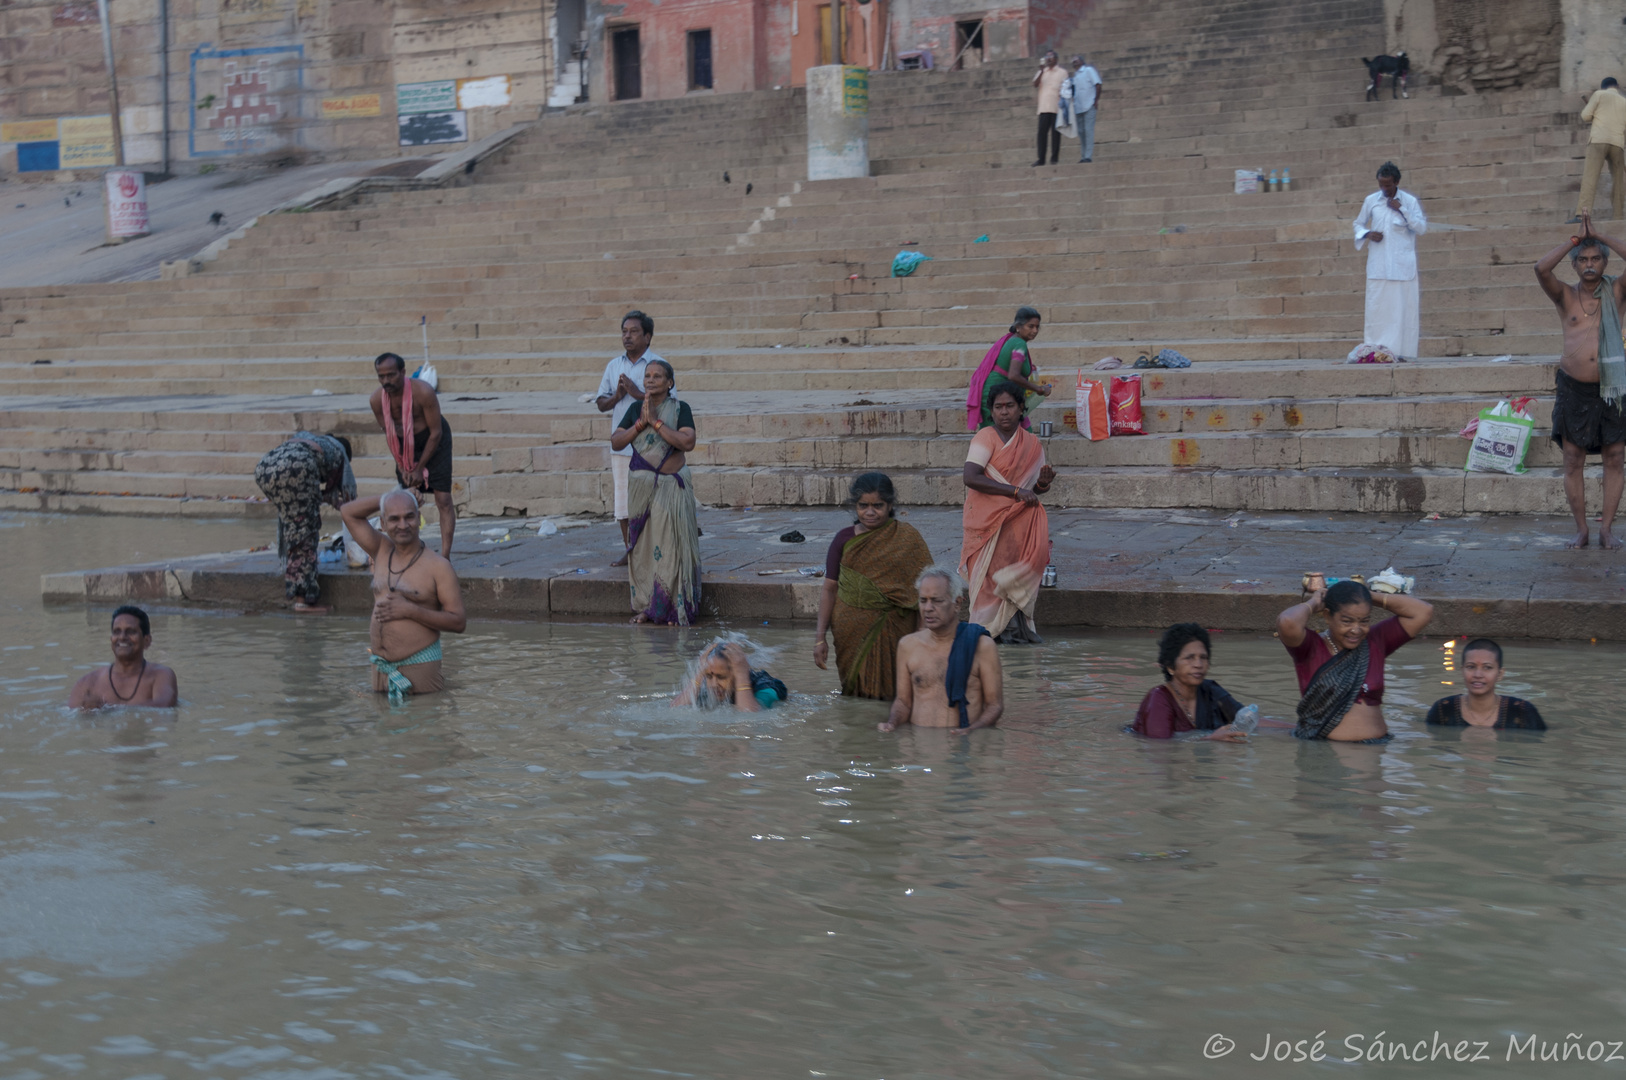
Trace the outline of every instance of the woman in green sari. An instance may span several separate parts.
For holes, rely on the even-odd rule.
[[[884,473],[872,472],[859,476],[850,487],[850,500],[855,508],[856,524],[837,533],[827,555],[826,575],[820,602],[814,663],[826,670],[829,650],[825,635],[834,628],[838,672],[844,694],[886,700],[895,698],[896,651],[900,638],[919,629],[915,579],[934,559],[920,532],[895,518],[896,495],[892,482]]]
[[[987,353],[971,379],[967,402],[967,430],[975,432],[992,424],[992,393],[1000,384],[1015,383],[1025,394],[1023,428],[1031,427],[1026,416],[1051,393],[1052,387],[1037,382],[1037,370],[1033,362],[1030,344],[1040,333],[1041,315],[1034,307],[1023,306],[1018,309],[1010,330]]]
[[[632,447],[628,486],[628,559],[634,623],[692,624],[699,612],[701,574],[697,507],[684,454],[695,447],[696,434],[689,406],[670,397],[675,380],[672,367],[663,360],[651,360],[644,373],[645,399],[630,403],[610,441],[615,450]]]

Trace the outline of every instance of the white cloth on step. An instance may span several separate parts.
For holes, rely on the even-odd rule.
[[[1364,344],[1386,347],[1398,357],[1414,361],[1418,356],[1420,291],[1418,278],[1414,276],[1408,280],[1391,280],[1368,277],[1366,290]]]

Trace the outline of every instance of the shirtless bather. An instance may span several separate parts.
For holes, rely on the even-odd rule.
[[[1002,673],[995,643],[982,627],[958,622],[958,603],[966,587],[954,571],[936,565],[925,570],[916,581],[922,629],[900,639],[897,654],[896,696],[887,721],[879,725],[880,731],[891,731],[905,723],[921,727],[974,729],[995,726],[1003,711]],[[965,679],[952,699],[948,683],[957,643],[963,653],[959,664]]]
[[[442,691],[440,636],[442,632],[462,633],[467,623],[458,578],[449,561],[426,548],[419,534],[419,504],[411,492],[400,488],[380,498],[371,497],[346,503],[340,513],[352,538],[372,557],[375,604],[370,625],[370,650],[374,666],[373,689],[398,701],[407,695]],[[373,529],[366,518],[377,510],[383,531]]]
[[[1539,283],[1558,308],[1564,335],[1564,350],[1559,362],[1552,439],[1560,444],[1563,453],[1565,494],[1576,523],[1577,533],[1567,546],[1580,549],[1589,545],[1589,526],[1586,515],[1584,469],[1587,454],[1601,454],[1604,468],[1602,520],[1598,544],[1607,550],[1622,546],[1611,530],[1622,495],[1623,465],[1626,461],[1626,414],[1613,386],[1600,356],[1605,301],[1618,313],[1626,304],[1626,277],[1610,279],[1604,275],[1610,251],[1626,252],[1619,242],[1594,231],[1589,215],[1583,214],[1581,235],[1572,237],[1542,257],[1534,268]],[[1552,271],[1567,254],[1580,280],[1573,286],[1562,282]],[[1617,329],[1611,348],[1614,356],[1619,357],[1623,346]]]
[[[172,669],[146,661],[145,652],[152,644],[149,618],[141,608],[125,605],[114,611],[111,623],[111,642],[114,659],[109,666],[97,669],[80,678],[71,690],[69,705],[81,709],[126,706],[175,707],[178,699],[177,679]]]

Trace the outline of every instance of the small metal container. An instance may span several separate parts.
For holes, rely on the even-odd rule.
[[[1046,420],[1039,422],[1039,436],[1042,438],[1048,438],[1052,437],[1053,431],[1053,422]]]
[[[1052,564],[1047,566],[1043,572],[1041,584],[1046,587],[1054,587],[1057,582],[1057,571],[1055,566]]]

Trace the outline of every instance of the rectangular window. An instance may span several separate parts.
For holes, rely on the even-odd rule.
[[[690,31],[687,36],[689,83],[689,90],[713,89],[712,35],[709,29]]]

